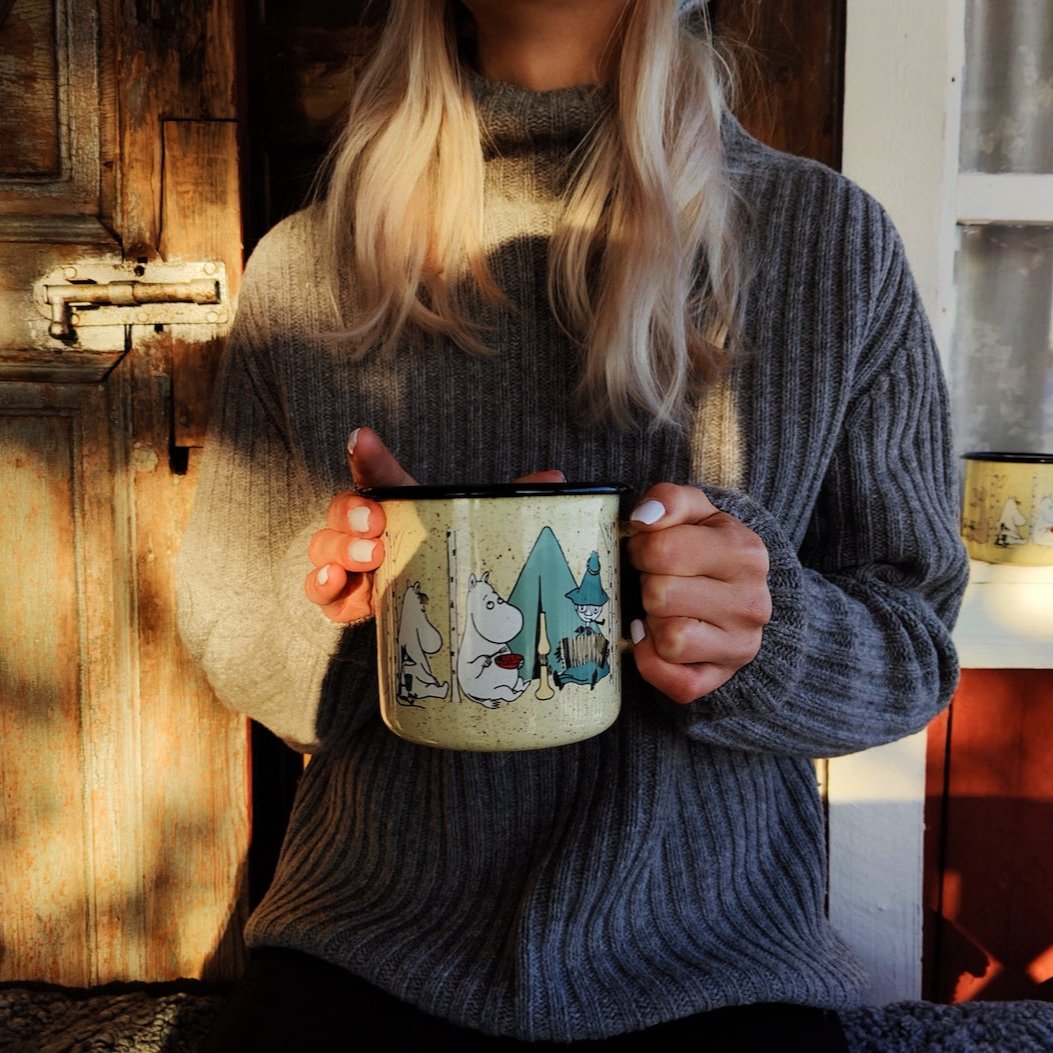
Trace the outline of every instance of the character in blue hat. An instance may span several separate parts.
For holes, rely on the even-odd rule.
[[[598,553],[594,551],[589,556],[585,572],[578,587],[566,593],[583,624],[577,627],[575,637],[562,640],[556,652],[562,666],[555,674],[556,683],[561,687],[568,682],[592,685],[610,673],[610,645],[600,628],[604,623],[599,616],[610,599],[600,581],[600,565]]]
[[[586,570],[578,587],[565,594],[574,605],[577,613],[585,624],[577,630],[579,634],[600,632],[598,626],[604,625],[599,616],[609,599],[600,580],[600,566],[598,553],[593,550],[588,559]]]

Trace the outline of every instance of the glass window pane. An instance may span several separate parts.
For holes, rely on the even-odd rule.
[[[963,171],[1035,173],[1053,173],[1053,0],[967,0],[965,73],[964,77],[960,166]]]
[[[986,225],[963,227],[956,265],[958,300],[951,382],[954,396],[956,437],[959,452],[972,449],[1041,453],[1053,453],[1053,228],[1030,226],[1015,227]]]

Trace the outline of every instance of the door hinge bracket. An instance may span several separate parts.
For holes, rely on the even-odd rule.
[[[110,262],[81,262],[57,268],[37,282],[34,288],[34,301],[40,313],[49,319],[49,336],[67,342],[75,337],[76,329],[85,326],[199,324],[221,325],[229,320],[226,274],[223,262],[167,263]]]

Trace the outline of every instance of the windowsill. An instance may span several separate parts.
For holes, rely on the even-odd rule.
[[[969,582],[954,635],[962,668],[1053,668],[1053,566],[1028,566],[988,563],[972,559]]]

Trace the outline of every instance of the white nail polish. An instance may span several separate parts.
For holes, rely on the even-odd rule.
[[[634,645],[639,644],[645,638],[646,634],[644,623],[640,620],[633,620],[630,625],[630,636]]]
[[[630,514],[630,520],[642,523],[646,525],[651,525],[658,521],[665,515],[667,510],[663,504],[655,500],[647,500],[640,505]]]
[[[357,441],[357,437],[360,429],[356,428],[349,434],[347,441],[347,451],[350,456],[354,455],[355,448]]]
[[[358,539],[350,544],[348,548],[348,556],[351,561],[357,563],[367,563],[371,561],[373,557],[376,541],[369,539]]]
[[[326,586],[329,580],[329,569],[327,564],[319,569],[316,575],[316,584],[321,587]]]
[[[369,529],[370,510],[368,506],[358,505],[349,511],[348,516],[348,521],[351,529],[362,534]]]

